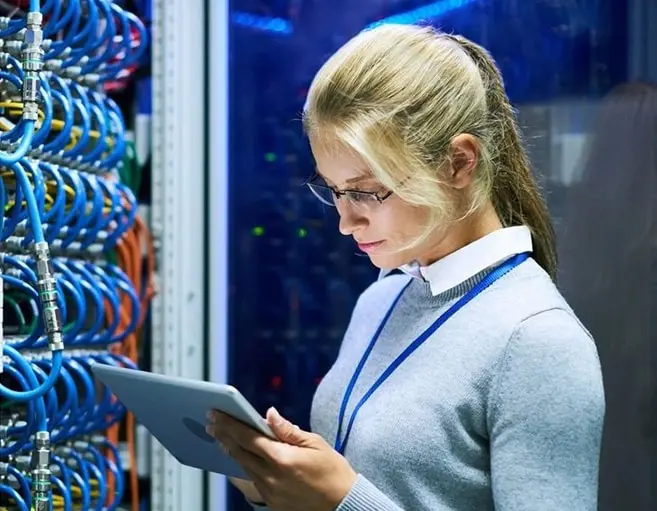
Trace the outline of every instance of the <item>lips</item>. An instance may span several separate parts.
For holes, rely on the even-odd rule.
[[[363,243],[359,242],[358,245],[359,249],[364,252],[369,252],[375,249],[380,246],[383,242],[384,241],[378,241],[376,242]]]

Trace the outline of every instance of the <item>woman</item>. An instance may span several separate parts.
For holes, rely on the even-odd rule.
[[[266,417],[280,441],[270,440],[224,416],[210,412],[208,430],[243,467],[253,482],[234,481],[250,500],[278,511],[565,510],[595,510],[598,461],[604,401],[599,364],[593,341],[553,285],[556,263],[553,228],[530,171],[498,70],[487,51],[465,39],[414,26],[385,25],[358,35],[330,58],[313,80],[303,118],[317,165],[317,175],[308,185],[321,200],[338,207],[340,233],[351,237],[383,273],[400,267],[405,274],[386,276],[368,288],[358,300],[336,362],[315,393],[311,422],[314,434],[297,429],[271,408]]]
[[[656,333],[657,303],[657,210],[657,85],[646,83],[630,83],[616,87],[602,103],[580,178],[567,197],[562,238],[560,282],[566,295],[595,338],[601,361],[607,406],[601,452],[599,486],[599,511],[654,511],[657,507],[657,341]]]

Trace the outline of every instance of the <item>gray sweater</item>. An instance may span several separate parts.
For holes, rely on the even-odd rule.
[[[546,274],[531,258],[493,284],[448,320],[384,382],[359,411],[344,454],[359,475],[358,481],[336,511],[595,511],[597,506],[597,474],[604,408],[602,378],[594,343]],[[311,419],[312,429],[334,445],[339,411],[347,384],[381,320],[402,287],[410,280],[406,275],[392,275],[373,284],[360,297],[335,364],[319,386],[314,399]],[[348,420],[356,403],[401,351],[454,302],[482,278],[483,272],[434,297],[427,282],[415,278],[396,306],[356,384],[345,415]]]

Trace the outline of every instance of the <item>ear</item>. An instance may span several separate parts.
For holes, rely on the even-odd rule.
[[[469,134],[460,134],[453,138],[450,144],[451,167],[450,172],[450,185],[457,189],[462,189],[467,187],[472,182],[474,175],[474,171],[477,165],[479,156],[479,148],[478,143],[475,137]]]

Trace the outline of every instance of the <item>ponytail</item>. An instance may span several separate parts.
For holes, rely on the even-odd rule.
[[[536,182],[531,172],[529,160],[521,142],[521,138],[515,120],[515,113],[505,92],[502,77],[491,56],[485,49],[463,37],[447,34],[447,38],[457,43],[475,63],[481,75],[486,92],[486,101],[491,125],[494,131],[491,141],[496,148],[492,159],[494,176],[492,184],[492,202],[504,226],[526,225],[531,229],[534,248],[534,258],[543,269],[556,281],[557,259],[555,234],[551,219],[545,202],[540,193]]]

